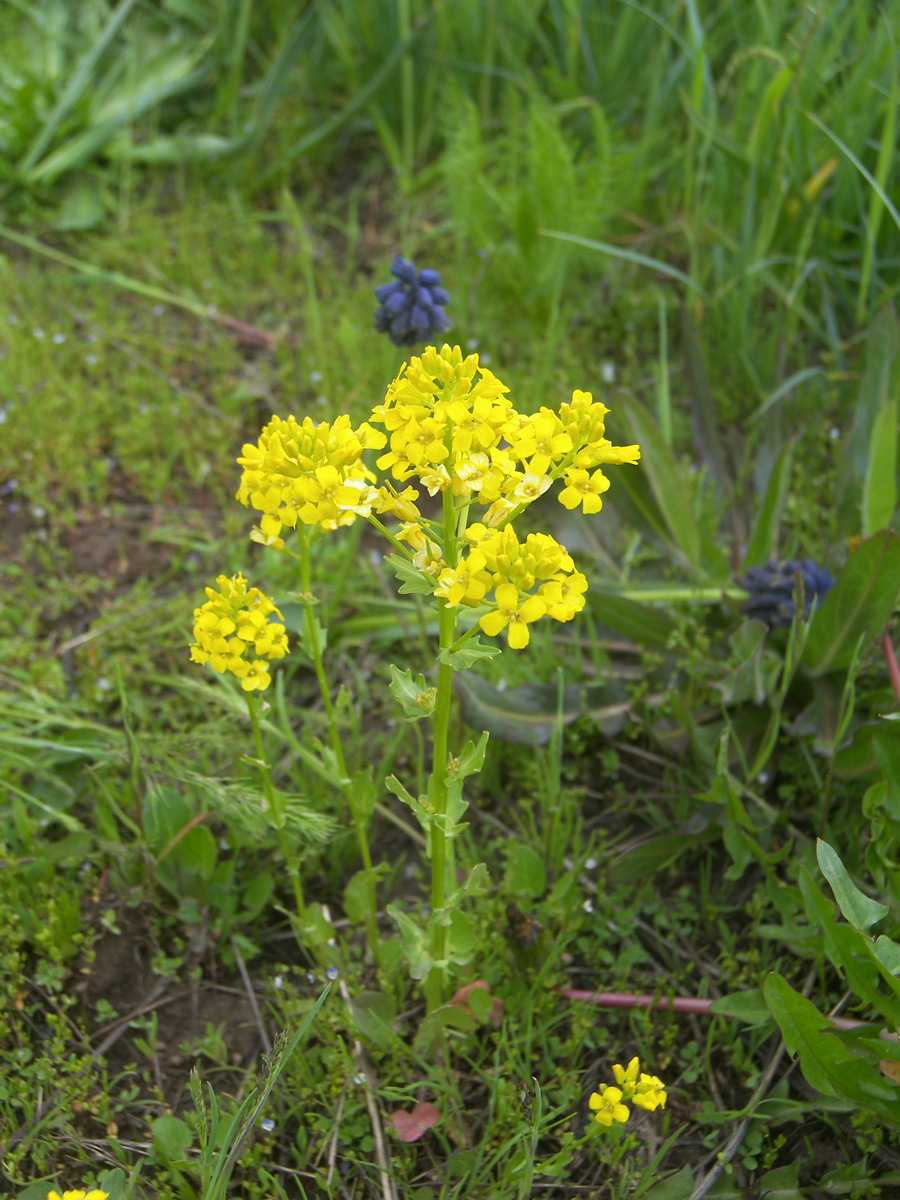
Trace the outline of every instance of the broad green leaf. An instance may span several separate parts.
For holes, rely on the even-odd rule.
[[[361,1032],[382,1050],[389,1050],[397,1037],[392,1028],[397,1015],[397,1005],[390,995],[378,992],[364,992],[350,999],[349,1005],[351,1014]]]
[[[506,868],[506,884],[515,898],[525,896],[536,899],[542,897],[547,887],[546,872],[542,856],[531,846],[523,842],[514,846],[508,854]]]
[[[873,424],[862,501],[862,531],[864,537],[870,537],[874,533],[889,526],[897,501],[897,403],[892,398],[880,409]]]
[[[169,1115],[157,1118],[150,1123],[153,1140],[152,1158],[156,1161],[177,1163],[187,1161],[188,1157],[186,1151],[192,1146],[193,1134],[186,1122],[174,1116]]]
[[[641,447],[640,471],[648,483],[665,522],[672,542],[685,562],[697,569],[701,564],[701,535],[691,507],[690,490],[685,485],[683,474],[650,412],[634,399],[620,406],[620,416],[627,428],[629,437]],[[622,467],[617,476],[622,474],[631,468]]]
[[[677,627],[661,608],[640,603],[631,599],[592,588],[588,593],[587,599],[595,619],[600,625],[605,626],[641,645],[656,651],[665,651]]]
[[[799,1055],[804,1076],[811,1085],[825,1094],[845,1097],[874,1110],[893,1124],[900,1124],[900,1091],[881,1077],[876,1061],[867,1062],[848,1051],[838,1035],[829,1029],[828,1019],[778,975],[773,972],[767,976],[764,986],[766,1001],[781,1030],[789,1052]]]
[[[872,952],[881,964],[894,977],[900,977],[900,946],[885,935],[880,935],[875,941],[872,947]]]
[[[428,940],[426,932],[410,917],[393,904],[387,906],[386,911],[397,925],[400,932],[404,955],[409,963],[411,977],[416,980],[423,979],[428,975],[434,963],[428,950]]]
[[[450,924],[448,940],[448,958],[450,962],[460,965],[464,965],[470,962],[475,953],[478,946],[478,935],[476,927],[472,919],[458,909],[450,913]]]
[[[370,917],[372,887],[376,883],[380,872],[376,869],[371,870],[361,870],[355,873],[344,888],[344,911],[349,920],[356,924],[363,924]]]
[[[817,840],[817,858],[820,868],[830,885],[843,915],[858,931],[864,932],[888,913],[888,907],[865,896],[850,878],[840,858],[834,849],[822,839]]]
[[[648,880],[677,860],[680,855],[689,850],[696,850],[705,840],[704,835],[666,835],[651,839],[622,854],[612,861],[608,869],[609,882],[622,883]]]
[[[780,452],[771,471],[763,500],[756,518],[742,566],[744,572],[751,566],[765,564],[773,557],[780,520],[786,500],[791,476],[793,449],[793,442],[789,441]]]
[[[870,642],[878,636],[890,618],[900,592],[900,538],[890,530],[883,530],[859,546],[851,556],[831,590],[824,598],[812,621],[802,661],[809,673],[814,676],[846,668],[850,663],[862,635]]]
[[[709,1010],[714,1014],[735,1019],[751,1025],[767,1024],[772,1019],[761,988],[754,988],[721,997],[712,1003]]]
[[[858,530],[858,514],[857,510],[867,469],[872,432],[877,416],[889,399],[892,364],[897,353],[898,339],[895,316],[891,306],[885,305],[877,314],[869,330],[864,371],[854,409],[854,419],[846,450],[842,457],[839,490],[839,503],[841,516],[848,529]]]
[[[686,1164],[675,1173],[667,1176],[655,1183],[648,1194],[648,1200],[689,1200],[694,1188],[693,1172],[690,1166]]]
[[[454,1030],[466,1034],[473,1032],[478,1028],[478,1022],[474,1015],[467,1008],[457,1004],[446,1004],[436,1009],[424,1018],[416,1033],[412,1047],[416,1053],[422,1055],[428,1054],[439,1035],[446,1030]]]
[[[485,730],[502,741],[535,746],[547,744],[557,721],[558,707],[558,689],[556,685],[526,684],[504,691],[469,671],[453,678],[460,701],[462,719],[470,728]],[[607,736],[613,736],[624,727],[629,704],[625,687],[614,682],[609,684],[569,685],[564,691],[562,720],[565,725],[582,716],[591,716]]]

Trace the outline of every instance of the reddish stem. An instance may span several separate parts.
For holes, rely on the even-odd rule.
[[[900,702],[900,666],[898,666],[897,658],[890,634],[891,633],[885,633],[882,644],[884,655],[891,684],[898,702]]]
[[[692,997],[660,997],[648,994],[628,994],[595,992],[573,989],[557,989],[562,998],[574,1001],[584,1001],[600,1007],[654,1009],[679,1013],[705,1015],[717,1015],[711,1012],[712,999]],[[848,1030],[871,1024],[872,1023],[848,1018],[834,1017],[827,1017],[828,1021],[839,1030]]]

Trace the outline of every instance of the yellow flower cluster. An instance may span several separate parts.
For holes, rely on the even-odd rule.
[[[98,1189],[94,1189],[90,1191],[86,1191],[82,1189],[65,1191],[62,1196],[56,1191],[51,1189],[48,1193],[47,1200],[106,1200],[109,1194]]]
[[[330,530],[353,523],[357,515],[367,517],[377,496],[372,484],[375,477],[360,461],[365,448],[382,448],[386,443],[385,435],[365,424],[355,431],[348,416],[342,414],[336,421],[315,423],[307,416],[301,424],[291,415],[285,420],[276,416],[264,427],[257,445],[245,444],[238,462],[244,469],[237,500],[262,514],[259,527],[252,532],[253,540],[284,548],[280,534],[283,526],[296,527],[298,521]]]
[[[229,671],[240,679],[244,691],[265,690],[271,683],[267,660],[280,659],[290,652],[284,626],[267,619],[274,612],[281,618],[280,610],[256,587],[248,588],[244,576],[238,575],[231,578],[222,575],[217,578],[218,592],[210,587],[205,588],[208,601],[194,612],[194,642],[191,646],[191,660],[199,664],[207,664],[220,674]]]
[[[580,506],[588,514],[599,511],[609,482],[601,467],[639,461],[639,446],[614,447],[605,436],[606,407],[581,390],[556,411],[543,407],[533,416],[517,412],[508,396],[509,389],[472,355],[446,345],[439,351],[432,346],[406,364],[366,423],[354,429],[346,414],[330,423],[272,417],[256,445],[245,445],[238,461],[244,470],[237,498],[262,514],[253,539],[283,549],[282,528],[300,523],[330,531],[364,516],[383,528],[374,514],[396,516],[401,526],[390,535],[448,605],[488,606],[478,625],[491,637],[506,631],[509,646],[520,649],[529,643],[528,625],[544,615],[565,622],[583,608],[586,582],[563,547],[548,535],[532,534],[520,545],[509,523],[557,481],[563,482],[558,499],[569,510]],[[431,495],[445,494],[443,526],[422,516],[417,487],[395,487],[413,478]],[[376,467],[392,476],[383,486],[361,460],[365,449],[383,450]],[[447,502],[452,500],[455,522],[449,540],[446,523]],[[483,508],[482,521],[469,524],[473,504]]]
[[[568,621],[583,608],[587,581],[583,574],[575,571],[572,559],[561,545],[548,535],[537,533],[528,535],[524,543],[520,543],[512,526],[491,530],[482,524],[475,524],[466,531],[465,539],[472,547],[455,568],[446,568],[441,572],[435,594],[442,597],[451,608],[461,603],[473,607],[488,602],[494,607],[479,619],[480,628],[490,636],[498,636],[505,628],[508,644],[515,649],[524,648],[530,641],[528,625],[545,614],[559,621]],[[493,589],[493,600],[487,594]]]
[[[664,1083],[658,1077],[639,1072],[639,1060],[634,1056],[626,1069],[616,1063],[612,1069],[617,1086],[602,1085],[599,1091],[592,1094],[589,1099],[589,1106],[595,1115],[595,1121],[608,1128],[615,1122],[625,1123],[629,1118],[631,1112],[624,1101],[629,1101],[634,1105],[649,1111],[665,1107],[667,1096]]]

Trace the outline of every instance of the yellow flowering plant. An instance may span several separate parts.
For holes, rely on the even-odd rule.
[[[311,585],[310,540],[365,519],[389,542],[394,552],[387,560],[398,578],[401,593],[422,595],[437,611],[439,635],[436,687],[421,688],[410,672],[393,671],[392,691],[410,721],[429,717],[433,733],[433,770],[425,793],[415,798],[392,776],[387,787],[413,811],[424,829],[431,866],[431,913],[424,928],[392,905],[388,910],[397,923],[413,978],[424,980],[430,1010],[441,1003],[449,969],[470,960],[474,938],[460,901],[486,888],[488,871],[479,864],[462,887],[456,887],[452,848],[466,807],[462,783],[483,764],[487,734],[451,757],[448,740],[453,673],[500,652],[499,638],[515,651],[529,646],[532,625],[545,618],[566,623],[584,608],[587,581],[563,546],[547,533],[518,534],[514,525],[529,506],[560,482],[559,501],[567,508],[598,512],[609,483],[604,466],[639,462],[638,446],[615,447],[605,436],[606,406],[577,389],[569,402],[528,415],[515,409],[506,386],[473,355],[446,345],[428,348],[405,364],[367,420],[355,428],[346,414],[329,421],[273,416],[255,444],[245,445],[238,460],[243,471],[237,498],[260,515],[250,538],[265,546],[287,550],[286,531],[297,530],[302,602],[306,609],[303,642],[317,675],[349,811],[357,833],[369,895],[371,946],[375,940],[375,878],[365,830],[369,809],[349,779],[323,661],[325,633],[316,618]],[[257,597],[236,611],[224,590],[197,614],[193,660],[237,674],[248,695],[268,687],[267,662],[282,648],[281,628],[267,623],[275,607]],[[378,452],[374,469],[363,460],[366,451]]]

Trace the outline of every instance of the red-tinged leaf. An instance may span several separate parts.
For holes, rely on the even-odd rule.
[[[505,1005],[501,999],[490,996],[489,986],[485,980],[476,980],[458,990],[448,1003],[458,1006],[471,1013],[481,1022],[488,1020],[498,1028],[501,1024]],[[476,1000],[475,1004],[472,1003],[472,994],[476,991],[485,993],[486,997],[484,1001]]]
[[[409,1143],[416,1141],[440,1119],[440,1112],[431,1102],[420,1102],[415,1105],[414,1109],[410,1112],[403,1110],[398,1111],[393,1114],[391,1120],[393,1132],[403,1141]]]

